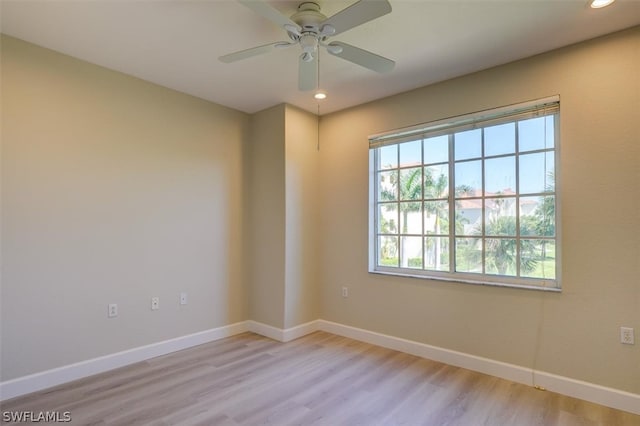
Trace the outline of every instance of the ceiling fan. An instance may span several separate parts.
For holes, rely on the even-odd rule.
[[[395,65],[394,61],[345,43],[336,41],[328,41],[329,38],[391,12],[391,6],[387,0],[360,0],[343,10],[328,18],[321,13],[319,4],[314,1],[306,1],[300,4],[296,13],[289,18],[263,0],[237,0],[238,2],[281,27],[286,31],[290,41],[281,41],[252,48],[221,56],[219,60],[225,63],[230,63],[291,46],[300,45],[302,52],[299,58],[299,89],[303,91],[316,89],[318,68],[318,49],[321,47],[331,54],[376,72],[383,73],[391,71]]]

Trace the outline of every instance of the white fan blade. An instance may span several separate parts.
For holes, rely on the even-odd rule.
[[[320,26],[321,27],[328,25],[335,29],[335,35],[365,23],[391,12],[392,9],[390,3],[386,0],[360,0],[355,3],[325,20]]]
[[[270,52],[271,51],[276,48],[285,47],[291,44],[285,42],[276,42],[244,50],[236,52],[221,56],[218,58],[221,62],[226,63],[230,63]]]
[[[288,17],[284,15],[279,11],[264,1],[262,0],[237,0],[238,2],[252,10],[259,15],[271,21],[281,27],[290,26],[300,31],[300,26],[294,22]]]
[[[303,60],[304,54],[301,54],[299,61],[299,90],[303,91],[307,91],[314,90],[317,84],[317,58],[315,55],[312,60],[307,62]]]
[[[328,52],[333,55],[354,63],[361,66],[380,73],[386,73],[391,71],[395,67],[395,62],[386,58],[348,44],[341,42],[332,42],[327,46],[337,46],[343,49],[327,49]]]

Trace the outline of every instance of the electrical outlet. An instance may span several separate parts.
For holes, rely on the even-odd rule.
[[[348,287],[344,286],[342,288],[342,297],[346,298],[349,297],[349,291]]]
[[[180,305],[187,305],[188,301],[187,294],[186,292],[181,292],[180,295]]]
[[[633,345],[635,343],[634,340],[634,329],[629,327],[620,327],[620,343],[625,344]]]
[[[108,318],[113,318],[118,316],[118,305],[116,304],[109,304],[108,307]]]
[[[151,309],[154,310],[158,310],[159,308],[159,297],[152,297],[151,302]]]

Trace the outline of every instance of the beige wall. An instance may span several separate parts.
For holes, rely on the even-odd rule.
[[[640,226],[636,212],[640,211],[640,135],[637,124],[640,107],[640,28],[406,93],[322,117],[320,151],[316,152],[316,117],[284,104],[249,116],[6,37],[2,37],[2,197],[1,380],[8,379],[250,318],[280,328],[289,328],[317,317],[633,392],[640,393],[640,347],[618,344],[618,326],[625,325],[640,330]],[[561,95],[561,166],[563,293],[557,294],[367,274],[368,134],[556,94]],[[106,319],[107,303],[119,303],[120,317]],[[161,297],[161,310],[153,312],[148,308],[151,296]],[[189,305],[180,307],[177,302],[179,291],[189,292]],[[350,298],[341,298],[340,286],[350,287]]]
[[[319,296],[317,276],[317,116],[283,104],[250,116],[3,36],[2,41],[2,355],[2,381],[250,318],[278,328],[288,328],[319,318]],[[119,318],[107,320],[107,304],[119,303]],[[150,298],[159,295],[161,310],[150,311]],[[178,305],[179,292],[188,292],[188,306]]]
[[[249,259],[247,263],[249,279],[249,315],[251,319],[280,329],[293,327],[319,318],[319,295],[317,275],[317,173],[319,157],[316,149],[318,124],[316,116],[284,104],[254,114],[251,118],[251,134],[248,160],[250,221],[247,240]]]
[[[319,154],[317,149],[318,121],[317,116],[287,105],[286,112],[286,247],[285,269],[286,273],[285,294],[285,329],[317,319],[319,315],[319,290],[317,253],[318,243],[318,222]]]
[[[279,328],[284,328],[285,278],[285,117],[286,108],[283,104],[254,114],[251,118],[251,136],[248,148],[249,202],[249,210],[248,241],[246,265],[249,277],[249,313],[250,319]]]
[[[629,326],[640,332],[640,158],[640,27],[624,32],[328,115],[321,122],[321,212],[322,318],[333,321],[632,392],[640,394],[640,345],[630,346],[619,344],[619,326]],[[560,183],[562,234],[562,294],[376,275],[367,273],[368,245],[368,135],[443,118],[558,94],[561,99],[561,168]],[[341,298],[340,286],[350,286],[350,298]]]
[[[247,300],[243,275],[242,230],[243,148],[248,132],[248,115],[2,36],[2,235],[1,368],[3,380],[247,319]],[[119,318],[107,319],[107,303],[119,303]],[[160,311],[150,311],[150,297],[160,296]],[[178,306],[178,296],[183,290],[189,294],[188,306]]]

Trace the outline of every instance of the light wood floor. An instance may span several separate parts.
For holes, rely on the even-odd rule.
[[[73,425],[267,425],[507,425],[519,426],[534,425],[640,425],[639,416],[454,367],[323,332],[317,332],[288,343],[280,343],[251,333],[247,333],[196,347],[1,403],[3,411],[70,411]]]

